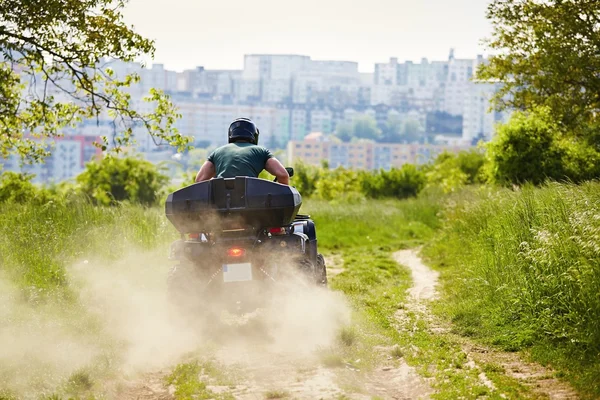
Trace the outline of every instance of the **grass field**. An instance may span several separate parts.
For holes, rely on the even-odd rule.
[[[600,394],[600,183],[589,183],[578,186],[569,184],[551,184],[539,189],[528,187],[516,192],[489,188],[467,190],[451,199],[443,214],[444,228],[426,248],[426,253],[442,273],[444,299],[437,304],[438,311],[453,322],[458,333],[490,343],[508,351],[527,350],[535,361],[552,364],[582,392],[596,398]]]
[[[351,363],[367,371],[378,362],[372,351],[374,346],[388,347],[391,357],[403,357],[423,375],[435,378],[436,399],[485,396],[496,398],[477,378],[477,373],[464,367],[467,360],[453,335],[432,334],[428,321],[411,312],[405,313],[410,329],[399,329],[394,316],[406,301],[406,290],[411,284],[409,271],[392,260],[392,251],[423,246],[428,259],[442,272],[443,298],[435,303],[436,314],[453,323],[454,333],[509,350],[527,350],[535,360],[550,363],[589,397],[600,395],[600,348],[600,274],[598,265],[600,250],[600,184],[553,185],[540,189],[526,188],[519,192],[487,188],[469,189],[443,199],[434,196],[402,201],[382,200],[343,205],[314,200],[306,201],[301,212],[311,214],[316,221],[320,250],[343,261],[343,272],[331,279],[330,286],[346,295],[353,308],[353,323],[340,332],[338,343],[322,356],[324,365]],[[178,236],[159,208],[144,208],[133,205],[107,208],[77,202],[52,202],[42,206],[3,204],[0,210],[0,286],[5,306],[0,318],[25,328],[34,325],[43,330],[41,340],[52,339],[58,325],[61,333],[83,345],[94,342],[102,351],[60,371],[34,359],[13,368],[0,362],[0,380],[17,384],[0,388],[0,399],[14,399],[23,386],[43,398],[95,397],[104,380],[117,377],[122,343],[112,340],[104,325],[81,303],[79,282],[70,273],[70,265],[89,259],[117,262],[135,248],[156,264],[155,277],[166,275],[168,262],[162,271],[162,257],[166,259],[169,243]],[[194,374],[198,360],[176,367],[168,379],[186,395],[212,396]],[[518,397],[528,397],[526,390],[490,366],[487,372],[495,384]],[[18,379],[22,370],[32,372],[25,381]]]
[[[3,204],[0,213],[0,261],[3,269],[17,285],[45,290],[63,290],[69,287],[65,266],[80,257],[98,256],[107,259],[116,259],[131,246],[148,249],[167,245],[169,241],[176,237],[176,232],[165,218],[162,209],[127,205],[120,207],[96,207],[82,201],[68,203],[52,202],[42,206],[34,206],[27,204]]]
[[[310,202],[307,208],[313,213],[321,229],[319,233],[320,246],[328,251],[340,254],[344,261],[344,271],[332,279],[329,287],[343,292],[352,303],[354,312],[353,339],[352,346],[339,345],[329,357],[348,363],[356,359],[362,360],[356,367],[368,369],[373,360],[373,347],[386,347],[394,358],[403,358],[423,376],[434,379],[433,387],[437,391],[431,397],[438,399],[475,398],[482,396],[493,399],[500,399],[499,392],[491,392],[478,378],[480,370],[467,368],[467,359],[461,347],[461,342],[452,335],[432,332],[431,323],[425,316],[410,310],[403,310],[407,300],[406,290],[412,285],[410,272],[392,258],[392,253],[400,249],[413,248],[425,245],[435,238],[441,226],[439,218],[443,203],[441,197],[433,196],[401,201],[379,201],[343,207],[317,202]],[[529,389],[502,374],[488,373],[498,389],[517,397],[527,397]],[[396,316],[399,310],[403,312],[405,322],[399,323]]]

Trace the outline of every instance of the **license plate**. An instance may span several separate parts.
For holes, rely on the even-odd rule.
[[[223,264],[222,268],[223,270],[223,280],[225,283],[229,282],[233,282],[252,281],[252,270],[251,263],[240,263],[238,264]]]

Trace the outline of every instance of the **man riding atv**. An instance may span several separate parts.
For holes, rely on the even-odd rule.
[[[200,169],[193,184],[169,194],[165,206],[166,216],[181,234],[181,239],[172,244],[170,258],[176,262],[169,275],[168,286],[169,297],[178,307],[198,309],[214,308],[216,304],[244,309],[252,309],[269,298],[268,289],[290,277],[318,286],[327,286],[326,266],[323,256],[318,252],[315,225],[308,215],[297,214],[303,202],[300,193],[288,183],[294,169],[287,170],[266,148],[257,145],[259,132],[252,120],[241,118],[233,121],[229,128],[229,143],[214,150]],[[263,169],[274,175],[278,183],[257,178]]]
[[[228,132],[228,144],[220,147],[213,151],[197,173],[195,182],[201,182],[209,180],[215,177],[220,178],[233,178],[237,176],[245,176],[257,178],[263,169],[275,176],[278,183],[289,185],[289,175],[284,167],[272,154],[267,148],[258,145],[259,131],[255,124],[248,118],[238,118],[231,123]]]

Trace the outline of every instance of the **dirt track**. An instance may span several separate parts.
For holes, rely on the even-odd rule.
[[[366,373],[349,364],[331,368],[324,367],[315,351],[302,351],[284,346],[274,346],[269,342],[248,341],[241,336],[226,345],[221,345],[212,355],[215,361],[235,377],[226,383],[210,374],[202,376],[202,380],[208,383],[208,388],[214,393],[229,393],[238,399],[265,399],[278,393],[287,398],[302,399],[371,399],[375,397],[387,399],[427,399],[434,391],[428,381],[420,376],[402,360],[381,361],[371,372]],[[468,359],[467,367],[478,369],[485,363],[494,362],[504,367],[508,375],[532,387],[535,394],[552,399],[577,399],[576,394],[566,385],[551,377],[551,372],[541,366],[524,362],[517,355],[498,352],[475,345],[465,340],[457,338],[463,342],[462,348]],[[408,302],[396,316],[399,324],[404,323],[405,313],[409,311],[428,320],[431,331],[448,334],[449,328],[437,322],[427,309],[427,302],[435,298],[438,274],[423,264],[415,250],[404,250],[393,254],[397,262],[408,267],[412,272],[413,285],[409,290]],[[165,387],[162,382],[166,372],[157,372],[125,385],[125,390],[120,393],[119,398],[136,399],[172,399],[173,387]],[[482,371],[478,378],[493,392],[497,389]],[[373,352],[381,352],[383,360],[390,349],[376,347]],[[340,272],[340,265],[333,265],[332,270]]]
[[[482,370],[482,365],[491,363],[501,366],[507,376],[515,379],[520,383],[531,388],[533,393],[537,396],[556,400],[577,399],[578,397],[574,390],[567,384],[553,377],[553,371],[540,365],[524,361],[517,354],[498,351],[484,346],[474,344],[464,338],[454,337],[455,340],[462,343],[462,349],[468,360],[467,367],[481,370],[479,377],[482,384],[493,391],[497,391],[494,385]],[[436,287],[439,273],[431,269],[424,264],[415,250],[405,250],[394,253],[394,258],[401,264],[406,266],[411,270],[413,281],[413,287],[408,291],[412,300],[407,308],[421,313],[421,317],[428,319],[432,331],[449,333],[450,327],[443,324],[429,313],[423,301],[433,300],[437,295]],[[500,393],[502,397],[508,398],[506,394]]]

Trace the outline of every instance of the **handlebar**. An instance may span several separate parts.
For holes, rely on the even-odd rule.
[[[292,167],[287,167],[285,168],[288,173],[289,177],[292,178],[290,177],[294,176],[294,168]],[[273,181],[273,182],[277,182],[277,176]]]

